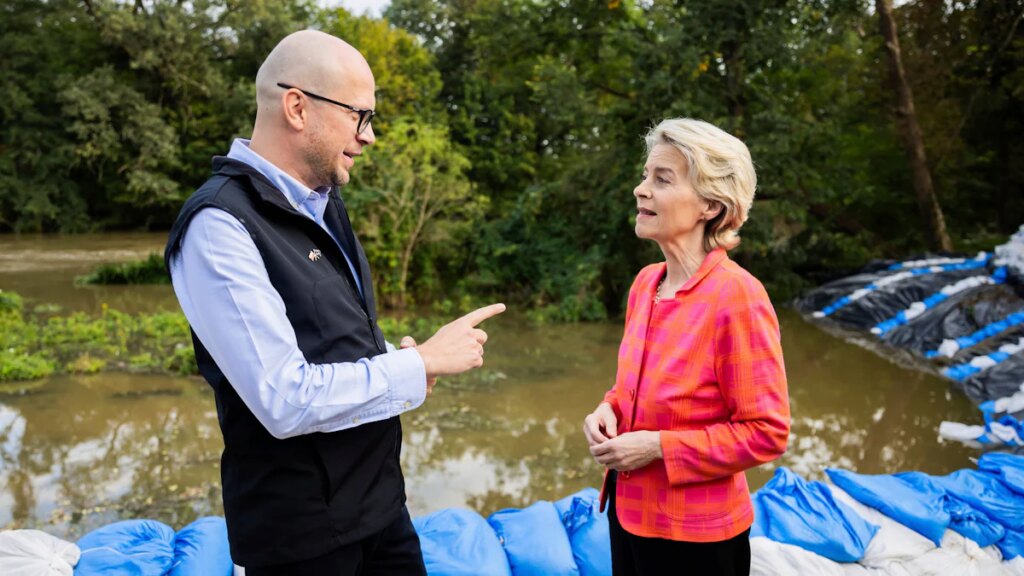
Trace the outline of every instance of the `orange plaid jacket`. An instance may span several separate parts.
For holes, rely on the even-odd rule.
[[[753,511],[744,470],[779,457],[786,449],[790,423],[789,403],[777,316],[761,283],[727,256],[723,249],[713,250],[675,296],[654,304],[655,291],[667,268],[664,262],[643,268],[630,290],[615,386],[604,396],[618,418],[618,434],[641,430],[660,431],[663,459],[617,477],[616,512],[621,525],[632,534],[682,541],[711,542],[733,538],[753,523]]]

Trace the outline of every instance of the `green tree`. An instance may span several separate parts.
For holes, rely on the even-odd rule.
[[[0,26],[0,45],[5,56],[0,62],[0,118],[4,126],[0,141],[0,228],[36,231],[168,226],[185,196],[208,176],[210,156],[225,153],[232,136],[249,134],[254,110],[253,76],[261,61],[281,36],[313,23],[314,9],[308,0],[235,2],[211,0],[184,3],[170,0],[156,0],[127,3],[110,0],[15,0],[4,4]]]
[[[393,306],[404,307],[409,303],[410,272],[416,256],[431,245],[458,245],[472,228],[486,204],[486,198],[476,194],[465,174],[469,166],[468,161],[452,144],[445,127],[420,123],[402,116],[391,124],[386,135],[375,144],[353,185],[344,191],[354,209],[361,236],[369,247],[368,252],[375,275],[375,284]]]
[[[480,219],[488,200],[476,192],[467,175],[471,163],[450,138],[446,111],[438,99],[443,85],[432,55],[412,33],[390,26],[387,21],[352,15],[341,8],[321,14],[320,22],[323,29],[353,44],[366,56],[377,82],[377,117],[372,124],[379,141],[367,149],[351,185],[342,190],[368,255],[382,303],[403,308],[413,300],[409,292],[416,285],[421,293],[439,292],[441,282],[439,269],[455,267],[460,256],[458,250]],[[449,274],[444,281],[454,280]]]
[[[78,8],[70,1],[10,0],[0,10],[0,93],[0,228],[22,231],[38,231],[56,228],[81,230],[88,227],[86,192],[70,174],[75,160],[74,145],[64,128],[66,121],[63,117],[56,87],[60,77],[100,65],[106,55],[94,30],[85,21],[68,18]]]

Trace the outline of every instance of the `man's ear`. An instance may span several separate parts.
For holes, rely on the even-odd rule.
[[[305,129],[308,123],[308,100],[292,90],[287,90],[282,94],[281,101],[282,110],[285,121],[292,130],[300,131]]]

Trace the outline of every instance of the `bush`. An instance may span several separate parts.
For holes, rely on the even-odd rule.
[[[12,292],[0,290],[0,313],[21,312],[23,308],[23,299],[19,294]]]
[[[46,377],[52,374],[56,368],[53,362],[38,354],[28,354],[20,352],[12,352],[8,350],[0,350],[0,382],[38,379]]]
[[[138,284],[170,284],[170,279],[165,267],[163,257],[156,253],[151,253],[145,260],[125,263],[102,265],[91,274],[77,278],[76,282],[82,284],[113,285]]]

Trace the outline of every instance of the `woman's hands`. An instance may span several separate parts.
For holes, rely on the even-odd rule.
[[[594,446],[617,436],[617,418],[610,404],[603,402],[593,412],[585,418],[584,427],[584,433],[590,447]]]
[[[660,432],[643,430],[625,433],[602,443],[590,447],[590,451],[596,461],[606,467],[620,472],[629,471],[644,467],[654,460],[663,457],[660,440]]]
[[[654,460],[663,457],[660,439],[660,432],[652,431],[640,431],[628,432],[621,435],[617,435],[617,419],[613,410],[608,403],[601,403],[594,412],[585,418],[584,431],[592,455],[599,464],[621,472],[634,470],[645,466]]]

